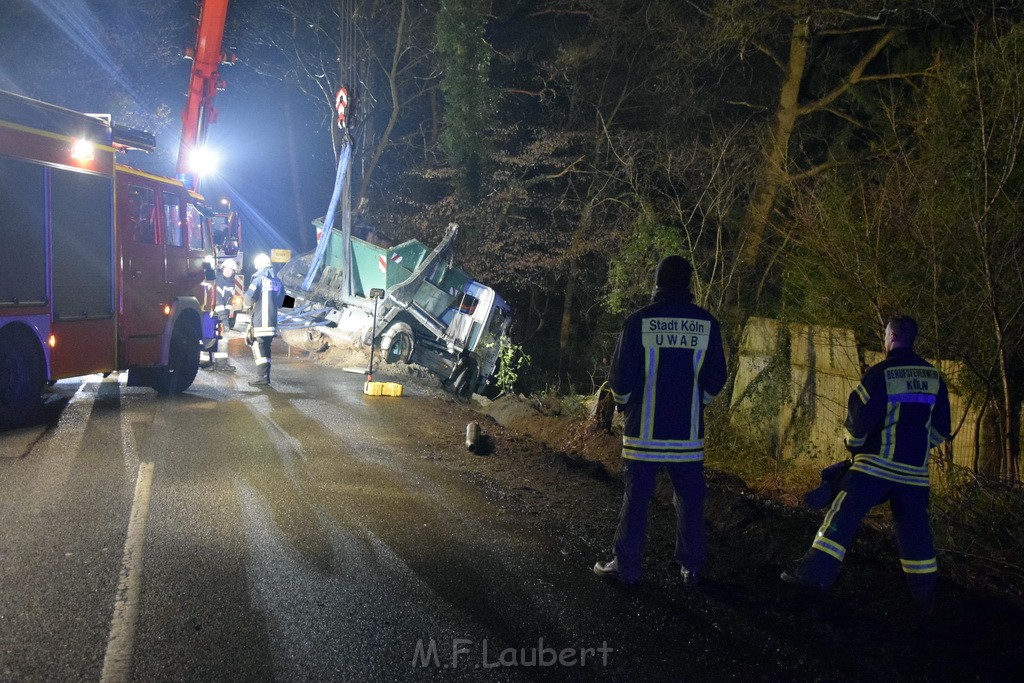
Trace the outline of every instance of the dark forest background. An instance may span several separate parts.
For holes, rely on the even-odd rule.
[[[520,380],[524,390],[592,391],[606,376],[608,357],[624,313],[648,300],[654,264],[670,252],[693,260],[695,298],[723,320],[735,346],[738,327],[751,315],[852,328],[861,340],[879,344],[887,316],[909,312],[922,324],[921,351],[930,358],[962,362],[958,391],[991,408],[997,418],[1004,478],[1016,480],[1024,377],[1024,202],[1024,25],[1018,0],[237,0],[231,4],[225,45],[237,52],[217,129],[231,130],[231,114],[269,117],[244,134],[278,150],[264,186],[240,176],[261,173],[253,162],[230,181],[251,206],[257,235],[303,250],[313,248],[312,220],[326,209],[341,132],[333,123],[335,91],[344,84],[352,96],[350,132],[355,145],[354,212],[394,240],[414,238],[433,245],[451,220],[463,226],[458,262],[509,298],[517,313],[513,337],[534,359]],[[174,135],[187,75],[180,52],[191,41],[196,8],[190,0],[165,3],[16,1],[5,3],[0,31],[0,87],[80,110],[113,112],[118,121]]]

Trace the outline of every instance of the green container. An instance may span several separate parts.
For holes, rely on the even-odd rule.
[[[379,246],[352,236],[353,294],[360,297],[368,297],[370,290],[374,288],[389,290],[395,285],[407,279],[429,253],[429,249],[418,240],[410,240],[391,248]],[[343,266],[343,236],[340,230],[332,230],[323,265],[341,270]]]

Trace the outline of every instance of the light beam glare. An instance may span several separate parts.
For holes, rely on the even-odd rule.
[[[107,72],[109,76],[137,102],[142,99],[122,74],[118,64],[104,46],[106,29],[83,0],[30,0],[31,4],[72,41],[84,55],[92,60]]]
[[[252,250],[254,241],[264,244],[267,249],[276,248],[293,248],[294,239],[286,237],[271,224],[269,220],[249,201],[221,176],[217,179],[231,199],[232,206],[244,216],[245,224],[244,228],[245,242],[244,248],[247,252]],[[251,239],[254,233],[258,236],[256,240]]]

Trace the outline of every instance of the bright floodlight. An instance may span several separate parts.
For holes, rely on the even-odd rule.
[[[79,160],[90,161],[94,159],[94,146],[92,142],[83,138],[75,141],[72,148],[72,157]]]
[[[194,174],[201,177],[210,175],[216,173],[220,160],[219,154],[208,148],[198,148],[193,151],[191,157],[191,166]]]

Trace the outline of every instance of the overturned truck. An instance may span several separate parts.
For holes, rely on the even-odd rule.
[[[325,234],[317,250],[291,260],[279,273],[288,294],[295,299],[295,312],[289,318],[293,325],[307,327],[363,344],[377,346],[386,362],[419,363],[441,379],[445,388],[461,396],[484,392],[493,379],[511,321],[511,308],[499,294],[452,264],[458,226],[451,223],[441,243],[431,251],[418,240],[410,240],[393,247],[384,247],[332,230]]]

